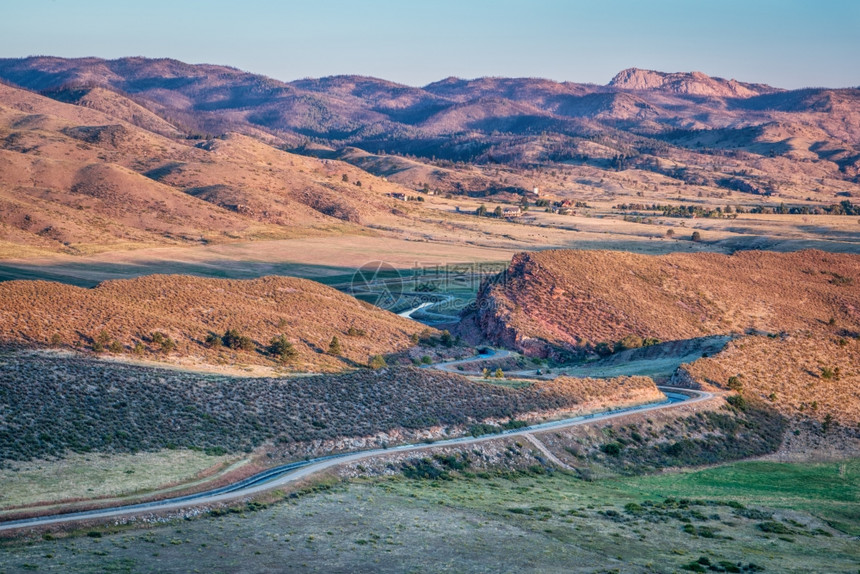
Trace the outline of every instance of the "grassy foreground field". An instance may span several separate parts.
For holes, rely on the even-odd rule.
[[[747,505],[760,505],[793,510],[806,511],[842,531],[860,537],[860,459],[847,462],[799,464],[795,463],[749,462],[728,465],[706,470],[620,480],[608,483],[626,494],[648,498],[669,495],[681,498],[706,498],[710,500],[735,501]]]
[[[177,483],[186,483],[193,480],[209,469],[215,472],[237,458],[236,456],[213,456],[200,451],[182,449],[130,454],[68,454],[65,459],[47,461],[43,460],[10,463],[7,468],[0,469],[0,482],[4,486],[0,495],[0,512],[12,507],[81,499],[90,499],[100,497],[117,497],[134,493],[142,493]]]
[[[830,509],[857,507],[859,461],[819,465],[740,463],[697,472],[587,483],[562,474],[462,475],[451,480],[379,479],[336,485],[321,494],[304,496],[258,510],[232,513],[213,519],[160,525],[144,532],[92,533],[86,536],[26,544],[8,543],[0,556],[0,572],[190,572],[230,571],[235,572],[424,572],[432,560],[433,571],[482,572],[858,572],[860,558],[856,537],[860,518]]]

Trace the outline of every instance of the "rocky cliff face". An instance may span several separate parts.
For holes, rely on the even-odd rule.
[[[553,289],[550,284],[555,281],[550,275],[546,274],[530,253],[519,253],[514,256],[508,269],[499,275],[485,281],[478,291],[475,319],[483,336],[494,345],[518,350],[529,356],[558,358],[565,352],[562,346],[548,344],[547,337],[535,336],[536,330],[521,327],[524,322],[538,321],[545,327],[549,326],[543,319],[542,310],[531,297],[534,289],[548,290],[555,295],[559,295],[559,288]],[[572,338],[564,337],[567,342],[573,342]]]
[[[777,89],[761,84],[751,84],[709,76],[701,72],[677,73],[668,73],[631,68],[620,72],[610,81],[609,86],[620,89],[631,90],[660,90],[679,94],[705,96],[740,98],[747,98],[778,91]]]

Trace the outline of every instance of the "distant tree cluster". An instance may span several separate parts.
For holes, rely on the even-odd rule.
[[[845,200],[837,204],[826,206],[796,205],[792,206],[782,203],[776,206],[767,206],[761,205],[749,207],[740,206],[732,207],[731,205],[712,207],[697,205],[680,205],[630,203],[618,204],[612,208],[621,211],[638,211],[661,212],[662,216],[669,217],[690,218],[694,217],[705,218],[733,218],[742,213],[760,214],[818,215],[820,214],[860,216],[860,205],[853,205],[850,200]]]
[[[331,340],[328,349],[328,354],[335,356],[342,356],[342,350],[340,342],[336,335]]]
[[[731,218],[736,217],[731,206],[720,207],[720,206],[714,208],[698,205],[685,205],[653,204],[627,203],[614,206],[614,209],[622,211],[639,211],[660,212],[662,216],[666,217],[689,218]]]

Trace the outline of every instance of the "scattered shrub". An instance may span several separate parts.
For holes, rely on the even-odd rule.
[[[821,368],[821,373],[820,378],[827,380],[839,380],[840,376],[840,367],[832,367],[826,366]]]
[[[411,479],[440,479],[445,480],[450,478],[448,472],[434,464],[432,460],[427,457],[417,461],[406,462],[401,465],[401,470],[404,476]]]
[[[333,336],[329,344],[328,349],[328,354],[334,356],[342,356],[342,349],[339,341],[337,336]]]
[[[228,329],[222,337],[222,341],[223,345],[233,350],[237,350],[250,351],[254,349],[254,344],[250,337],[244,335],[236,329]]]
[[[621,339],[616,345],[615,348],[616,351],[621,351],[631,349],[640,348],[645,344],[642,338],[634,334],[630,334]]]
[[[271,339],[268,349],[269,353],[282,362],[288,362],[294,359],[298,356],[298,352],[292,343],[287,339],[285,335],[281,334]]]
[[[603,357],[611,355],[614,351],[614,347],[606,342],[600,342],[595,346],[594,350],[599,356]]]
[[[444,346],[449,348],[453,346],[454,342],[454,339],[451,334],[448,330],[444,330],[441,335],[440,341]]]
[[[101,330],[93,339],[92,348],[93,351],[99,353],[104,352],[110,343],[111,341],[111,337],[109,333],[105,330]]]
[[[176,349],[176,344],[174,340],[169,337],[165,337],[160,344],[160,351],[166,354],[171,352]]]
[[[792,534],[793,531],[780,522],[772,521],[766,521],[756,525],[760,530],[764,532],[776,534]]]
[[[377,354],[372,356],[369,361],[369,367],[375,370],[383,368],[387,366],[387,363],[382,355]]]
[[[739,395],[734,395],[726,398],[726,401],[732,406],[742,411],[746,409],[747,403],[743,396]]]
[[[729,389],[740,393],[743,389],[743,385],[738,375],[729,377],[727,385]]]

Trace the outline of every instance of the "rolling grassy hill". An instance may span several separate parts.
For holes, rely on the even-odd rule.
[[[284,152],[252,137],[233,134],[205,141],[177,137],[168,124],[133,101],[102,89],[100,104],[84,98],[66,103],[0,84],[0,254],[12,257],[29,249],[76,254],[149,245],[191,244],[351,232],[368,233],[366,225],[409,219],[410,206],[387,197],[389,193],[410,191],[342,162],[309,158]]]
[[[151,275],[136,279],[109,281],[90,289],[43,281],[13,281],[0,284],[0,343],[111,351],[118,356],[145,358],[184,363],[281,365],[298,370],[337,370],[366,364],[371,355],[392,353],[415,345],[410,336],[424,331],[424,326],[375,307],[313,281],[282,277],[268,277],[252,280],[207,279],[183,275]],[[296,353],[286,364],[266,351],[271,339],[282,334],[294,345]],[[209,335],[223,336],[230,328],[251,339],[247,349],[232,349],[225,345],[206,343]],[[341,356],[327,355],[332,337],[338,337],[342,351]],[[175,344],[165,344],[155,333],[160,333]]]
[[[520,347],[546,345],[572,348],[605,342],[614,343],[628,335],[669,340],[753,330],[772,332],[822,328],[832,319],[845,328],[860,328],[860,296],[854,283],[860,280],[860,256],[809,251],[786,253],[743,251],[730,256],[704,253],[655,256],[611,252],[558,250],[518,254],[499,281],[487,283],[479,295],[480,323],[491,340]]]

